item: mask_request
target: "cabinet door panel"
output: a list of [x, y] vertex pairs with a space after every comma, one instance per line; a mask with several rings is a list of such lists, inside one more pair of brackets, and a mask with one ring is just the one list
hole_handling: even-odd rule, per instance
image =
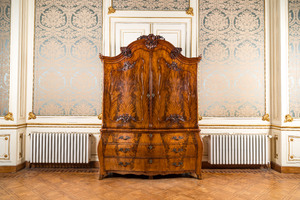
[[149, 99], [147, 96], [149, 89], [149, 53], [142, 49], [135, 51], [130, 59], [123, 59], [123, 61], [115, 64], [105, 63], [104, 98], [103, 110], [104, 118], [104, 122], [103, 127], [137, 128], [147, 128], [149, 121], [148, 106], [149, 108]]
[[169, 52], [163, 49], [157, 49], [153, 54], [152, 68], [153, 88], [152, 103], [153, 101], [153, 128], [186, 128], [197, 127], [197, 94], [196, 79], [197, 75], [196, 72], [197, 66], [195, 65], [192, 69], [190, 65], [180, 63], [178, 60], [170, 59]]

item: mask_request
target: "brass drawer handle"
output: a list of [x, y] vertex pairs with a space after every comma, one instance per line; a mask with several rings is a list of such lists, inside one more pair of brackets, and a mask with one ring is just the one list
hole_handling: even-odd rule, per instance
[[177, 136], [173, 136], [172, 139], [177, 141], [183, 139], [183, 137], [181, 136], [175, 137]]
[[182, 166], [183, 164], [183, 162], [178, 162], [178, 165], [177, 163], [173, 163], [173, 166], [178, 167]]
[[153, 146], [151, 145], [149, 145], [148, 149], [151, 150], [153, 149]]
[[176, 153], [183, 152], [184, 150], [182, 148], [178, 148], [178, 151], [175, 147], [172, 151]]
[[151, 158], [149, 161], [149, 164], [152, 164], [153, 162], [153, 160]]
[[126, 153], [131, 150], [128, 148], [120, 148], [119, 151]]
[[119, 139], [127, 140], [131, 138], [129, 136], [125, 136], [124, 138], [124, 136], [120, 136]]
[[123, 163], [124, 162], [119, 162], [119, 165], [122, 166], [126, 167], [127, 166], [131, 164], [132, 163], [127, 162]]
[[[149, 99], [151, 95], [148, 93], [147, 96]], [[152, 95], [153, 99], [155, 96], [155, 94], [153, 92]]]

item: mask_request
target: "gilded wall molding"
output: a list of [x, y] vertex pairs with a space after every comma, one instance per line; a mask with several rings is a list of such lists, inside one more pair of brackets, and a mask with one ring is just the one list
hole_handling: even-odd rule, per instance
[[8, 134], [4, 134], [6, 135], [0, 135], [0, 138], [3, 138], [1, 139], [5, 141], [3, 142], [7, 144], [6, 153], [5, 151], [3, 155], [0, 155], [0, 160], [10, 160], [10, 140], [11, 136]]
[[[294, 149], [294, 147], [293, 149], [294, 145], [294, 143], [295, 141], [293, 140], [300, 140], [300, 137], [298, 136], [288, 136], [288, 160], [291, 161], [300, 161], [299, 157], [295, 157], [294, 153], [296, 152], [291, 151]], [[297, 154], [297, 151], [296, 153]]]

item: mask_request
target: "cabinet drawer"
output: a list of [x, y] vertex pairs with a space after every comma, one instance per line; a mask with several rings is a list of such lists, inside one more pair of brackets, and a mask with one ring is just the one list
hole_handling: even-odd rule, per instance
[[142, 144], [149, 144], [147, 143], [156, 144], [162, 144], [162, 139], [161, 134], [157, 133], [153, 133], [149, 132], [151, 133], [142, 133], [140, 139], [139, 143], [140, 142]]
[[167, 160], [165, 159], [137, 159], [119, 158], [105, 158], [104, 160], [105, 164], [105, 168], [106, 170], [123, 171], [139, 171], [141, 172], [146, 171], [163, 171], [167, 169]]
[[159, 171], [190, 171], [195, 170], [196, 164], [196, 158], [182, 158], [168, 159], [170, 160], [164, 159], [145, 159], [123, 158], [105, 158], [104, 160], [105, 166], [105, 170], [120, 171], [148, 171], [152, 172]]
[[137, 150], [136, 157], [141, 158], [166, 158], [165, 147], [162, 145], [158, 145], [149, 144], [145, 145], [139, 145], [137, 148]]
[[166, 158], [166, 155], [164, 146], [160, 145], [144, 144], [139, 144], [135, 143], [131, 144], [112, 144], [108, 143], [105, 148], [104, 155], [104, 157], [127, 157], [148, 158]]
[[134, 157], [136, 153], [136, 147], [138, 146], [133, 143], [133, 144], [114, 144], [108, 143], [105, 148], [104, 151], [104, 157]]
[[186, 171], [195, 170], [196, 166], [196, 158], [176, 158], [174, 159], [170, 159], [168, 163], [168, 170], [173, 171]]
[[138, 134], [130, 133], [118, 133], [112, 132], [114, 133], [103, 133], [103, 138], [106, 143], [135, 143], [137, 142], [139, 137]]
[[170, 134], [162, 134], [162, 138], [164, 143], [169, 144], [175, 143], [180, 144], [184, 143], [187, 144], [192, 144], [195, 142], [193, 141], [195, 137], [194, 136], [192, 133], [172, 133]]
[[169, 145], [167, 148], [167, 153], [168, 157], [172, 157], [170, 158], [177, 157], [196, 157], [196, 145], [192, 144], [188, 144], [190, 145]]

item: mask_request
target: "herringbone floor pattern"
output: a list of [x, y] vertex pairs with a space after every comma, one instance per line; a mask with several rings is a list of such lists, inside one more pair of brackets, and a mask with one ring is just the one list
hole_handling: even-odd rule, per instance
[[174, 200], [203, 199], [264, 199], [262, 200], [271, 199], [300, 199], [300, 174], [281, 174], [272, 170], [262, 170], [258, 169], [244, 170], [204, 170], [203, 180], [198, 180], [187, 175], [156, 177], [152, 180], [142, 176], [128, 176], [114, 175], [99, 181], [96, 169], [25, 169], [16, 173], [0, 174], [0, 199], [24, 199], [28, 200], [41, 199], [72, 199], [77, 200], [82, 199], [86, 200], [99, 199], [109, 200], [112, 199], [121, 200], [125, 199], [132, 200], [138, 199], [145, 200], [158, 200], [163, 199]]

